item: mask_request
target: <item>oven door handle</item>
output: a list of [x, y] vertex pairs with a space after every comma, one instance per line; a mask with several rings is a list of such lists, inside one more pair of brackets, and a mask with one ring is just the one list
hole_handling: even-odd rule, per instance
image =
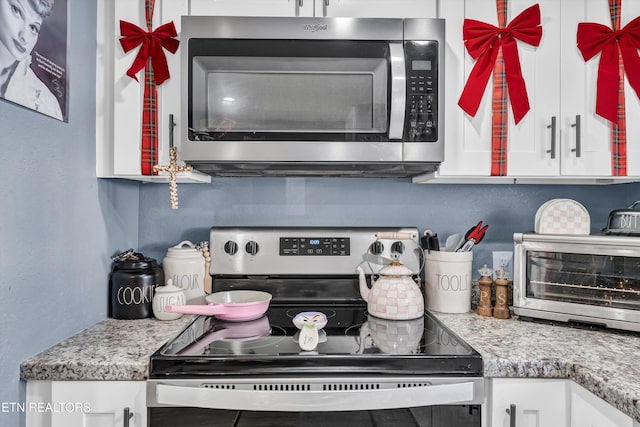
[[391, 140], [396, 139], [400, 140], [403, 136], [405, 116], [406, 100], [406, 77], [404, 49], [402, 43], [389, 43], [389, 51], [391, 75], [391, 96], [389, 133], [388, 138]]
[[194, 407], [216, 409], [227, 409], [243, 411], [280, 411], [297, 412], [312, 411], [316, 412], [388, 409], [438, 405], [468, 404], [476, 400], [474, 382], [393, 388], [389, 389], [310, 391], [291, 391], [237, 390], [225, 388], [213, 388], [163, 384], [156, 384], [155, 389], [156, 404], [163, 406]]

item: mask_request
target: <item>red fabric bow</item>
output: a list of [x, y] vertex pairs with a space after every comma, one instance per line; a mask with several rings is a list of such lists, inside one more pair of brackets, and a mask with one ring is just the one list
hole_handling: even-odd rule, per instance
[[497, 57], [499, 48], [502, 48], [505, 64], [506, 80], [511, 104], [516, 125], [526, 114], [530, 108], [525, 83], [522, 75], [517, 47], [516, 39], [537, 47], [542, 37], [542, 31], [539, 5], [535, 4], [524, 11], [516, 17], [503, 29], [477, 20], [465, 19], [463, 27], [463, 36], [466, 48], [470, 55], [476, 62], [470, 74], [458, 104], [465, 112], [472, 116], [476, 114]]
[[614, 123], [618, 123], [618, 89], [620, 81], [619, 62], [619, 54], [621, 54], [629, 84], [640, 98], [640, 57], [637, 52], [640, 47], [640, 17], [637, 17], [620, 30], [615, 31], [604, 25], [596, 23], [579, 23], [577, 33], [577, 45], [586, 62], [601, 52], [598, 70], [596, 105], [596, 114]]
[[170, 77], [167, 61], [162, 47], [174, 54], [178, 49], [179, 41], [173, 38], [177, 36], [177, 33], [173, 21], [162, 25], [154, 31], [150, 32], [145, 31], [141, 28], [129, 22], [120, 20], [120, 27], [121, 35], [120, 42], [124, 51], [127, 52], [141, 45], [140, 49], [132, 65], [127, 71], [127, 75], [136, 80], [137, 80], [136, 73], [145, 67], [147, 63], [147, 59], [151, 58], [155, 79], [157, 85], [161, 84]]

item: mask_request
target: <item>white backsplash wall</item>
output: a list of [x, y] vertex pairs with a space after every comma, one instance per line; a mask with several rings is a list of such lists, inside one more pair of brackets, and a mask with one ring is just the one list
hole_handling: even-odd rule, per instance
[[140, 249], [146, 254], [157, 258], [160, 263], [168, 247], [186, 239], [195, 242], [209, 239], [208, 231], [211, 226], [255, 225], [278, 226], [352, 226], [356, 225], [381, 226], [416, 226], [422, 231], [427, 228], [437, 232], [442, 244], [447, 236], [457, 232], [463, 234], [480, 220], [490, 225], [485, 238], [474, 250], [474, 271], [485, 263], [492, 265], [492, 251], [513, 251], [513, 232], [533, 231], [535, 213], [541, 204], [552, 198], [572, 198], [583, 204], [590, 213], [592, 233], [605, 227], [609, 210], [627, 206], [629, 199], [640, 198], [640, 184], [604, 186], [528, 185], [418, 185], [404, 179], [304, 178], [214, 178], [212, 184], [179, 185], [179, 210], [170, 210], [168, 185], [142, 185], [140, 191], [140, 220], [139, 239]]

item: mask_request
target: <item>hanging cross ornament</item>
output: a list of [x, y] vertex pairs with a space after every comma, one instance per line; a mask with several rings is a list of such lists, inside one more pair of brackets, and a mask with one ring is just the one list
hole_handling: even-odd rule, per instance
[[173, 133], [175, 125], [172, 113], [169, 117], [169, 126], [170, 130], [169, 134], [170, 140], [170, 158], [169, 165], [154, 165], [153, 168], [154, 172], [167, 172], [169, 175], [169, 185], [171, 209], [178, 209], [177, 172], [192, 172], [193, 168], [187, 165], [183, 166], [179, 166], [177, 163], [177, 150], [173, 143]]

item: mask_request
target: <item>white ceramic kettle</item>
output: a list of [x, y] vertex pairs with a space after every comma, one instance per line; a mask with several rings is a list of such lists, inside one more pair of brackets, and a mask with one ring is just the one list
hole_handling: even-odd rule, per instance
[[412, 277], [413, 272], [398, 261], [394, 260], [389, 264], [381, 269], [379, 279], [373, 283], [371, 289], [367, 285], [365, 274], [362, 268], [358, 266], [360, 292], [362, 297], [368, 304], [367, 310], [369, 314], [383, 319], [398, 320], [416, 319], [424, 315], [424, 300], [421, 290]]

